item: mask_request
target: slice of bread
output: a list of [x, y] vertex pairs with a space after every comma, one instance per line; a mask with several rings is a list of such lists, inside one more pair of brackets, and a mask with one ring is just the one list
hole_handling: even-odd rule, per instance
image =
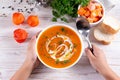
[[114, 18], [110, 16], [106, 16], [103, 21], [102, 26], [101, 26], [104, 31], [107, 31], [108, 34], [116, 34], [120, 29], [120, 25], [118, 21]]
[[94, 29], [94, 33], [93, 33], [96, 40], [102, 43], [103, 44], [107, 45], [111, 43], [114, 39], [115, 35], [111, 34], [108, 34], [107, 31], [103, 31], [101, 26], [99, 26]]

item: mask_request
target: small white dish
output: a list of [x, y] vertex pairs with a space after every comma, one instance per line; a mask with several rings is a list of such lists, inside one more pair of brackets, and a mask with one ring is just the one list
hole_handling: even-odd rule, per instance
[[[98, 3], [102, 6], [103, 11], [103, 15], [101, 19], [96, 22], [92, 23], [90, 23], [90, 27], [93, 27], [97, 25], [102, 22], [105, 15], [105, 8], [103, 4], [99, 1], [97, 0], [93, 0]], [[80, 9], [81, 5], [79, 5], [78, 10]], [[78, 17], [82, 16], [78, 14]]]

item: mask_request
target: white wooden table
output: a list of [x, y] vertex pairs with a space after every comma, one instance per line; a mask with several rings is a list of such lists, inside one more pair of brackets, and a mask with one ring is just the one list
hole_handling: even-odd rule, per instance
[[[31, 14], [35, 14], [39, 15], [40, 20], [40, 24], [39, 26], [35, 28], [31, 28], [27, 25], [25, 24], [18, 26], [17, 26], [12, 23], [11, 16], [13, 12], [18, 11], [16, 10], [20, 8], [24, 9], [24, 6], [29, 7], [34, 7], [28, 5], [24, 2], [18, 5], [17, 2], [12, 2], [15, 0], [0, 0], [0, 80], [9, 80], [10, 78], [22, 64], [26, 56], [26, 49], [29, 41], [31, 37], [37, 33], [39, 31], [43, 29], [48, 25], [53, 24], [53, 23], [51, 20], [52, 17], [51, 8], [41, 8], [40, 11], [36, 11], [36, 9], [34, 13]], [[82, 57], [78, 63], [71, 68], [70, 69], [62, 70], [53, 70], [46, 67], [41, 63], [40, 67], [37, 68], [32, 74], [29, 79], [30, 80], [103, 80], [104, 78], [92, 68], [85, 54], [85, 52]], [[119, 75], [120, 75], [120, 34], [119, 32], [116, 36], [116, 39], [109, 45], [104, 45], [100, 44], [93, 39], [95, 38], [91, 38], [92, 43], [96, 44], [105, 51], [106, 56], [109, 64], [112, 69]], [[13, 31], [18, 28], [22, 28], [26, 29], [29, 33], [29, 39], [25, 42], [20, 44], [15, 42], [14, 38], [13, 37]], [[112, 15], [118, 19], [120, 23], [120, 9], [119, 4], [120, 6], [120, 1], [118, 0], [113, 0], [113, 1], [116, 5], [109, 13], [109, 15]], [[70, 22], [72, 23], [67, 23], [67, 24], [72, 26], [75, 27], [75, 22]], [[7, 7], [11, 5], [15, 7], [13, 11]], [[87, 45], [84, 40], [84, 44], [86, 48], [87, 46]], [[27, 18], [28, 14], [26, 13], [24, 13], [26, 16]], [[5, 13], [7, 16], [2, 15]], [[58, 23], [62, 23], [64, 22], [60, 22]], [[5, 7], [5, 8], [3, 7], [4, 5]]]

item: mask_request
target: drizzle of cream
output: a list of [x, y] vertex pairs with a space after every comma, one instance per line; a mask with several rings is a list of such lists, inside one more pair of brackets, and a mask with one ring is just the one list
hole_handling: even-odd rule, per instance
[[[47, 40], [46, 45], [46, 49], [48, 53], [49, 53], [52, 58], [56, 60], [59, 59], [59, 61], [69, 60], [72, 56], [74, 53], [73, 51], [74, 47], [73, 49], [73, 44], [70, 38], [64, 35], [56, 35], [58, 36], [53, 36], [52, 38]], [[49, 49], [49, 46], [52, 40], [57, 38], [62, 38], [64, 42], [58, 46], [57, 45], [56, 49], [52, 50]], [[61, 54], [63, 55], [57, 58], [56, 57], [57, 53], [61, 50], [62, 47], [64, 47], [64, 50], [59, 54]], [[69, 47], [64, 43], [67, 42], [71, 45]], [[56, 44], [57, 43], [53, 44], [56, 45]]]

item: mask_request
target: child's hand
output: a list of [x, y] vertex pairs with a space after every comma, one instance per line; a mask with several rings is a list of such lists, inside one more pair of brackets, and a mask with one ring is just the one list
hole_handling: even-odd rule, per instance
[[88, 58], [90, 62], [93, 67], [94, 68], [105, 77], [106, 80], [120, 80], [120, 77], [112, 71], [112, 70], [107, 63], [107, 62], [104, 52], [96, 46], [94, 44], [93, 46], [93, 51], [94, 55], [91, 53], [90, 49], [86, 48], [85, 51]]
[[39, 65], [39, 61], [36, 54], [35, 48], [36, 40], [36, 36], [33, 36], [28, 45], [27, 52], [26, 60], [24, 61], [31, 63], [33, 65], [33, 69], [37, 67]]
[[90, 62], [94, 69], [95, 68], [98, 72], [102, 73], [106, 70], [105, 69], [109, 67], [107, 63], [107, 62], [104, 52], [95, 45], [93, 45], [93, 50], [94, 56], [88, 48], [85, 49], [86, 54], [89, 59]]
[[12, 76], [10, 80], [27, 80], [34, 68], [35, 68], [39, 65], [39, 61], [36, 54], [35, 48], [36, 40], [36, 36], [32, 37], [32, 38], [29, 43], [28, 46], [26, 58], [23, 64], [20, 68], [20, 69], [16, 71], [16, 73]]

